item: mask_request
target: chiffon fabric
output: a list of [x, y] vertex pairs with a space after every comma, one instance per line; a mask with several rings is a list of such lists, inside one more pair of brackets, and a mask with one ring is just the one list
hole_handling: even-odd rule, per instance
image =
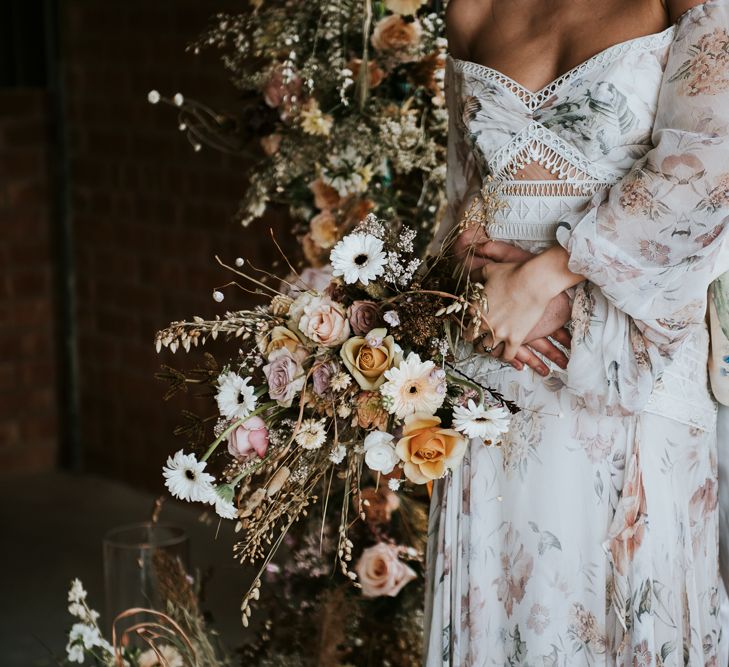
[[[462, 466], [435, 486], [431, 508], [426, 609], [426, 663], [428, 667], [506, 665], [727, 665], [726, 639], [720, 619], [725, 592], [719, 576], [719, 512], [716, 403], [708, 382], [709, 334], [706, 319], [708, 286], [729, 267], [729, 2], [713, 0], [688, 11], [671, 29], [611, 46], [535, 93], [486, 66], [449, 58], [445, 75], [449, 110], [448, 188], [449, 208], [439, 239], [456, 222], [457, 212], [487, 179], [505, 205], [488, 226], [488, 234], [536, 253], [557, 242], [568, 250], [571, 270], [587, 278], [573, 292], [572, 347], [566, 372], [552, 364], [547, 378], [460, 347], [459, 370], [473, 380], [496, 389], [522, 407], [499, 448], [472, 441]], [[553, 177], [533, 182], [518, 178], [532, 162]]]

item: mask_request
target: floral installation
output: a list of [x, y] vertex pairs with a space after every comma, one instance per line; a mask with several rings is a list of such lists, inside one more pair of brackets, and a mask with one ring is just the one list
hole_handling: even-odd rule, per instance
[[[111, 642], [105, 639], [99, 626], [99, 613], [90, 607], [87, 601], [87, 594], [80, 579], [73, 579], [68, 594], [68, 610], [75, 620], [68, 634], [65, 665], [86, 664], [108, 667], [185, 667], [189, 665], [204, 665], [208, 667], [231, 667], [232, 660], [220, 649], [216, 635], [208, 626], [199, 607], [198, 595], [192, 581], [178, 560], [159, 550], [153, 561], [167, 612], [136, 608], [122, 611], [113, 621]], [[121, 632], [116, 625], [128, 619], [133, 619], [132, 626]]]
[[[212, 442], [199, 441], [190, 451], [181, 450], [169, 457], [162, 471], [168, 491], [181, 500], [211, 505], [221, 518], [233, 520], [240, 537], [233, 550], [239, 562], [259, 565], [259, 571], [242, 602], [242, 622], [247, 626], [267, 568], [289, 530], [321, 497], [328, 506], [334, 477], [345, 489], [339, 516], [335, 559], [341, 571], [366, 597], [381, 589], [394, 595], [413, 577], [413, 571], [392, 559], [397, 551], [383, 547], [361, 554], [356, 567], [351, 567], [357, 548], [348, 534], [354, 521], [367, 517], [361, 489], [371, 478], [377, 488], [406, 492], [446, 476], [459, 467], [470, 438], [481, 438], [486, 445], [498, 445], [517, 406], [458, 371], [458, 365], [472, 350], [460, 340], [465, 327], [483, 325], [482, 285], [472, 282], [449, 253], [461, 227], [474, 221], [467, 216], [433, 256], [420, 259], [414, 246], [415, 230], [393, 227], [371, 213], [330, 250], [331, 278], [324, 289], [303, 289], [300, 276], [276, 289], [259, 277], [238, 260], [235, 267], [221, 264], [267, 296], [268, 302], [252, 310], [232, 312], [212, 321], [175, 322], [156, 336], [157, 349], [186, 350], [222, 336], [235, 342], [238, 352], [222, 366], [200, 369], [196, 382], [207, 385], [216, 407]], [[178, 389], [186, 386], [186, 378], [170, 370], [162, 374]], [[381, 572], [387, 581], [373, 582], [374, 571]], [[203, 419], [193, 431], [204, 436]]]
[[[447, 121], [443, 88], [446, 44], [444, 37], [443, 3], [436, 0], [315, 0], [304, 2], [249, 0], [249, 7], [240, 14], [219, 14], [190, 49], [197, 54], [204, 49], [218, 49], [234, 84], [245, 96], [234, 115], [217, 112], [178, 93], [169, 99], [152, 90], [147, 98], [154, 104], [165, 102], [178, 109], [180, 130], [186, 133], [196, 151], [205, 144], [221, 150], [248, 153], [253, 161], [247, 190], [237, 218], [245, 225], [262, 216], [271, 204], [287, 206], [308, 264], [323, 265], [332, 247], [370, 211], [399, 223], [405, 220], [422, 221], [422, 239], [430, 236], [435, 215], [444, 204], [445, 160]], [[250, 145], [259, 145], [251, 155]]]

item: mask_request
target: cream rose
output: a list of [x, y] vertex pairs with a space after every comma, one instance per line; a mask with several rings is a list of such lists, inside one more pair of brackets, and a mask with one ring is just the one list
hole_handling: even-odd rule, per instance
[[313, 241], [324, 250], [333, 247], [339, 238], [339, 232], [334, 214], [326, 210], [321, 212], [311, 219], [310, 224], [310, 234]]
[[300, 339], [289, 329], [283, 326], [275, 326], [271, 331], [266, 334], [259, 337], [257, 341], [258, 348], [261, 353], [267, 360], [275, 350], [284, 348], [290, 351], [295, 357], [298, 349], [302, 347]]
[[364, 441], [365, 464], [372, 470], [386, 475], [391, 473], [400, 460], [393, 444], [394, 437], [386, 432], [379, 431], [375, 431], [368, 434]]
[[308, 301], [298, 321], [298, 329], [305, 336], [317, 344], [327, 347], [335, 347], [342, 344], [350, 336], [350, 328], [344, 307], [325, 296], [315, 296]]
[[415, 413], [405, 418], [403, 436], [397, 443], [396, 452], [404, 464], [404, 472], [407, 478], [414, 483], [421, 484], [443, 477], [447, 470], [455, 468], [460, 464], [467, 447], [467, 439], [455, 430], [442, 428], [440, 418], [422, 413]]
[[363, 596], [371, 598], [385, 596], [395, 597], [407, 583], [416, 578], [416, 573], [399, 559], [397, 546], [384, 543], [379, 543], [364, 550], [355, 567], [362, 589]]
[[[340, 352], [341, 357], [345, 365], [362, 389], [367, 390], [376, 390], [385, 382], [384, 373], [395, 364], [399, 362], [400, 352], [392, 336], [385, 336], [386, 329], [378, 329], [369, 333], [367, 337], [354, 337], [345, 342]], [[380, 343], [375, 345], [369, 343]]]

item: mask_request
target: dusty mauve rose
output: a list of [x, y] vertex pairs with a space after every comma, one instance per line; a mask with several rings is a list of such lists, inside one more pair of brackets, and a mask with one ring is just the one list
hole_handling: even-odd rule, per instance
[[379, 488], [369, 487], [361, 490], [361, 498], [364, 503], [364, 510], [367, 522], [375, 526], [389, 523], [393, 512], [398, 510], [400, 505], [400, 500], [398, 496], [385, 485], [381, 485]]
[[382, 317], [378, 306], [375, 302], [358, 300], [353, 302], [348, 310], [349, 320], [353, 333], [359, 336], [365, 336], [371, 331], [383, 325]]
[[466, 450], [467, 442], [466, 438], [455, 430], [443, 428], [439, 417], [421, 413], [416, 413], [406, 417], [403, 429], [403, 436], [397, 443], [396, 450], [404, 464], [404, 473], [409, 480], [417, 484], [423, 484], [442, 477], [448, 469], [452, 469], [460, 463]]
[[350, 327], [343, 306], [333, 301], [328, 297], [313, 296], [305, 306], [297, 325], [302, 334], [317, 344], [327, 347], [334, 347], [342, 344], [350, 336]]
[[389, 420], [389, 415], [382, 403], [382, 395], [377, 391], [361, 391], [354, 400], [355, 406], [353, 425], [369, 430], [373, 429], [380, 430], [385, 430]]
[[[340, 353], [344, 364], [362, 389], [369, 390], [374, 390], [380, 387], [385, 381], [384, 373], [396, 363], [399, 357], [393, 336], [385, 336], [377, 347], [369, 344], [367, 338], [359, 336], [349, 339], [342, 347]], [[376, 330], [369, 332], [370, 336], [377, 338], [386, 333], [386, 329]]]
[[337, 225], [336, 217], [329, 210], [324, 210], [311, 219], [310, 224], [310, 235], [313, 241], [319, 246], [324, 249], [332, 248], [339, 238], [339, 231]]
[[362, 594], [366, 597], [396, 596], [405, 585], [416, 578], [416, 573], [399, 559], [397, 547], [384, 543], [379, 543], [364, 550], [355, 568], [362, 588]]
[[247, 459], [254, 451], [261, 459], [265, 456], [269, 443], [269, 434], [265, 421], [257, 415], [247, 420], [240, 426], [230, 433], [228, 437], [228, 450], [231, 455], [240, 460]]
[[325, 183], [321, 179], [317, 179], [309, 184], [309, 188], [314, 196], [314, 202], [316, 207], [321, 210], [331, 210], [339, 207], [341, 199], [336, 189]]
[[420, 41], [422, 30], [420, 23], [416, 20], [409, 22], [405, 21], [401, 16], [394, 14], [380, 19], [375, 26], [371, 39], [371, 43], [375, 49], [401, 61], [408, 61], [414, 59], [412, 52]]
[[305, 374], [299, 362], [287, 348], [281, 348], [271, 353], [268, 364], [262, 368], [268, 384], [269, 396], [283, 407], [290, 407], [296, 394], [302, 389], [305, 383]]
[[330, 393], [330, 384], [332, 376], [338, 372], [339, 368], [336, 362], [332, 361], [328, 361], [316, 364], [312, 372], [313, 388], [317, 396], [322, 397]]

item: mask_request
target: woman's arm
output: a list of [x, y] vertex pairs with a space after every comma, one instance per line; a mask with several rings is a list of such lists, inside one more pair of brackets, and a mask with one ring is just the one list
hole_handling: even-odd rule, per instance
[[[653, 149], [617, 184], [584, 211], [564, 217], [556, 236], [563, 248], [554, 248], [519, 267], [504, 264], [486, 266], [489, 319], [496, 335], [509, 341], [507, 359], [547, 302], [558, 291], [580, 282], [573, 315], [579, 336], [573, 337], [570, 380], [571, 388], [581, 395], [596, 394], [631, 411], [641, 409], [650, 396], [655, 381], [696, 326], [704, 322], [708, 284], [729, 268], [729, 22], [729, 0], [710, 0], [682, 15], [678, 25], [676, 38], [670, 49], [660, 93], [653, 135]], [[508, 283], [519, 288], [517, 293], [502, 294]]]

